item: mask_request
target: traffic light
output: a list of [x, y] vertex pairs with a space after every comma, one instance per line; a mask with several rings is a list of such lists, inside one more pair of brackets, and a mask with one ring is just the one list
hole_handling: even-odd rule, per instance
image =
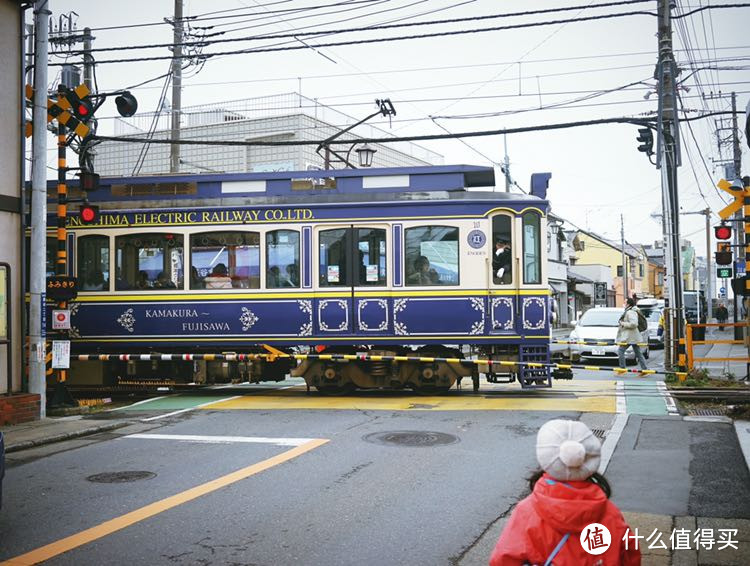
[[650, 128], [644, 127], [646, 128], [639, 128], [638, 130], [639, 134], [637, 140], [641, 145], [638, 146], [638, 151], [643, 152], [650, 156], [653, 154], [653, 135]]
[[80, 214], [81, 223], [85, 225], [90, 224], [94, 224], [98, 223], [99, 219], [99, 206], [88, 204], [81, 205], [79, 210]]
[[136, 113], [138, 106], [136, 98], [128, 91], [125, 91], [115, 98], [115, 103], [119, 114], [124, 117], [131, 117]]
[[80, 176], [80, 188], [84, 191], [93, 191], [98, 189], [99, 185], [100, 175], [89, 171], [81, 171]]
[[729, 265], [733, 262], [733, 257], [730, 245], [729, 243], [719, 242], [717, 246], [717, 252], [715, 252], [715, 260], [717, 265]]
[[731, 226], [729, 226], [722, 224], [714, 227], [714, 232], [716, 240], [727, 240], [731, 239], [732, 234], [732, 230]]

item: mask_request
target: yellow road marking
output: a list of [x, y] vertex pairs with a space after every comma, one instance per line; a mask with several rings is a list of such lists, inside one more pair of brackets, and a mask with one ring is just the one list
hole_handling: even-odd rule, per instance
[[551, 389], [537, 391], [535, 396], [530, 396], [516, 384], [487, 386], [477, 395], [452, 392], [446, 395], [413, 397], [410, 393], [388, 392], [363, 392], [353, 396], [331, 397], [306, 394], [304, 386], [277, 391], [243, 396], [202, 406], [199, 410], [273, 410], [296, 409], [359, 410], [429, 410], [452, 411], [481, 410], [524, 410], [557, 411], [563, 410], [616, 413], [616, 384], [614, 380], [592, 380], [588, 381], [558, 383]]
[[266, 470], [292, 459], [327, 443], [328, 439], [314, 439], [275, 456], [159, 501], [150, 504], [131, 512], [24, 554], [0, 563], [0, 566], [28, 566], [47, 560], [125, 528], [175, 507]]

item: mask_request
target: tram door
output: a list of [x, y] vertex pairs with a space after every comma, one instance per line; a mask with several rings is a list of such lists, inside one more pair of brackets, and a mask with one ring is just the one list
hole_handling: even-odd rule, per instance
[[490, 269], [488, 275], [488, 284], [490, 292], [488, 313], [490, 333], [499, 335], [506, 334], [511, 335], [516, 333], [518, 306], [518, 294], [517, 290], [518, 272], [518, 265], [514, 235], [514, 216], [504, 213], [498, 213], [491, 218], [492, 238], [490, 251], [491, 255]]
[[387, 333], [391, 325], [390, 305], [387, 299], [387, 230], [385, 226], [350, 226], [325, 229], [318, 231], [318, 290], [315, 309], [318, 333], [333, 337], [337, 335], [374, 335]]

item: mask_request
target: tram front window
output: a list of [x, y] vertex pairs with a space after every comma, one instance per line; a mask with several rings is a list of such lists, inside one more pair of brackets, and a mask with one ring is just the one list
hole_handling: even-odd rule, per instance
[[167, 233], [151, 233], [120, 236], [116, 237], [115, 244], [116, 290], [137, 290], [174, 289], [183, 287], [184, 268], [183, 263], [183, 236], [179, 234]]

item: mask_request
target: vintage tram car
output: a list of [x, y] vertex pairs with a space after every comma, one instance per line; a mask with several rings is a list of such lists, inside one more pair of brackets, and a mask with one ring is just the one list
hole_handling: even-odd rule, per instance
[[[95, 223], [85, 224], [72, 206], [68, 219], [69, 274], [77, 277], [80, 292], [71, 305], [71, 339], [74, 354], [264, 352], [263, 344], [285, 352], [350, 353], [410, 357], [407, 361], [293, 359], [284, 357], [243, 362], [79, 362], [71, 368], [70, 382], [107, 384], [129, 376], [159, 376], [191, 383], [245, 378], [251, 381], [282, 380], [289, 372], [322, 391], [338, 391], [352, 387], [445, 390], [463, 377], [478, 378], [482, 372], [492, 381], [518, 379], [523, 386], [550, 386], [549, 369], [525, 366], [525, 362], [549, 362], [549, 290], [546, 278], [546, 200], [535, 196], [495, 191], [493, 169], [468, 165], [402, 168], [120, 178], [102, 179], [100, 189], [87, 195], [101, 210]], [[496, 359], [519, 362], [518, 367], [415, 360], [411, 357]]]

